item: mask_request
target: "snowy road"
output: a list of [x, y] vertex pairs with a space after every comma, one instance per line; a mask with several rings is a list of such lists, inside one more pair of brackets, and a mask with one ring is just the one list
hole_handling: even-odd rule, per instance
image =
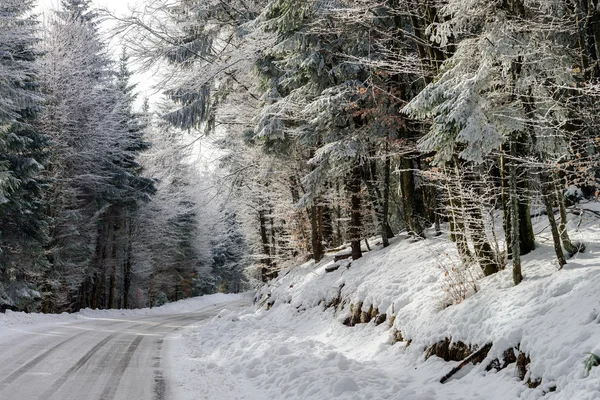
[[201, 311], [178, 314], [127, 318], [83, 319], [67, 324], [14, 332], [0, 337], [0, 400], [100, 400], [124, 399], [131, 400], [167, 400], [169, 397], [164, 358], [168, 342], [164, 339], [185, 326], [213, 316], [226, 306], [214, 306]]

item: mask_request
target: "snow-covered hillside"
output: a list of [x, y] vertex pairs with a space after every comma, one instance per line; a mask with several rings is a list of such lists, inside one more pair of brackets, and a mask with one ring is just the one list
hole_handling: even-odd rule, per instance
[[[392, 399], [396, 400], [471, 399], [600, 399], [600, 368], [593, 368], [587, 373], [584, 362], [590, 353], [600, 354], [600, 229], [599, 204], [589, 203], [579, 207], [587, 210], [573, 216], [571, 230], [574, 239], [585, 242], [587, 250], [573, 257], [561, 271], [554, 261], [550, 235], [545, 217], [534, 221], [538, 248], [523, 259], [524, 282], [514, 287], [510, 268], [486, 278], [475, 277], [475, 289], [468, 281], [472, 275], [465, 274], [467, 298], [461, 302], [453, 301], [452, 291], [456, 286], [452, 260], [456, 258], [454, 246], [445, 235], [416, 242], [404, 237], [397, 237], [389, 248], [373, 250], [347, 268], [345, 264], [333, 272], [325, 272], [334, 264], [332, 254], [320, 263], [309, 262], [283, 273], [259, 292], [256, 305], [243, 310], [224, 311], [210, 322], [201, 324], [185, 332], [173, 362], [179, 366], [177, 390], [182, 399], [195, 399], [201, 393], [221, 399]], [[474, 351], [476, 364], [467, 363], [443, 384], [439, 381], [462, 362], [445, 361], [436, 354], [459, 360]]]

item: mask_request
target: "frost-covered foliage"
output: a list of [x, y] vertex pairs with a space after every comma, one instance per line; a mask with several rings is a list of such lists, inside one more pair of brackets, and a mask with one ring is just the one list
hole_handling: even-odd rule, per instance
[[211, 237], [219, 232], [217, 200], [213, 201], [215, 194], [210, 179], [199, 172], [196, 165], [190, 162], [190, 155], [184, 146], [184, 133], [167, 125], [154, 117], [147, 116], [150, 119], [146, 138], [153, 143], [152, 148], [143, 155], [141, 160], [145, 173], [156, 180], [156, 192], [149, 203], [135, 215], [133, 241], [133, 280], [138, 287], [142, 288], [148, 305], [154, 305], [158, 295], [163, 292], [170, 301], [215, 290], [215, 277], [212, 271]]
[[231, 292], [236, 293], [241, 291], [245, 288], [244, 284], [247, 279], [244, 274], [248, 265], [248, 261], [246, 241], [236, 213], [225, 208], [220, 211], [219, 228], [220, 234], [212, 238], [212, 249], [213, 259], [212, 266], [215, 275], [218, 280], [217, 285], [220, 292]]
[[[451, 1], [439, 11], [446, 16], [446, 21], [430, 27], [430, 36], [444, 45], [451, 41], [456, 41], [456, 51], [444, 63], [438, 77], [414, 98], [403, 110], [419, 119], [432, 119], [430, 131], [420, 140], [420, 148], [426, 152], [435, 151], [435, 161], [439, 164], [450, 161], [455, 153], [465, 160], [480, 163], [491, 153], [498, 149], [512, 134], [532, 129], [533, 152], [556, 158], [566, 150], [564, 126], [568, 116], [568, 101], [563, 88], [573, 87], [575, 82], [572, 69], [577, 62], [575, 55], [569, 48], [569, 35], [565, 24], [554, 20], [546, 13], [548, 2], [528, 2], [521, 13], [499, 3]], [[558, 7], [556, 14], [564, 14], [565, 10]]]
[[[144, 67], [159, 66], [164, 78], [160, 85], [175, 104], [161, 114], [174, 127], [192, 130], [201, 142], [213, 140], [221, 152], [217, 184], [242, 227], [252, 267], [264, 281], [272, 278], [282, 266], [301, 258], [322, 259], [326, 250], [351, 242], [354, 260], [362, 256], [361, 242], [377, 233], [385, 246], [400, 229], [422, 239], [432, 224], [440, 235], [442, 222], [450, 222], [451, 237], [459, 248], [461, 267], [479, 265], [486, 276], [498, 272], [511, 260], [518, 266], [518, 255], [535, 250], [535, 240], [529, 216], [536, 205], [543, 204], [551, 224], [558, 258], [561, 247], [570, 248], [561, 186], [586, 174], [586, 184], [593, 185], [596, 159], [594, 90], [598, 77], [596, 35], [592, 21], [595, 11], [588, 3], [533, 0], [480, 1], [436, 0], [417, 2], [358, 0], [277, 0], [231, 1], [153, 1], [150, 13], [135, 12], [121, 19], [120, 30], [132, 34], [125, 40]], [[498, 207], [504, 210], [501, 223], [490, 216]], [[561, 208], [560, 222], [550, 210], [556, 207]], [[229, 254], [217, 246], [217, 254]]]
[[[46, 184], [42, 192], [46, 203], [42, 213], [49, 218], [49, 237], [44, 244], [44, 262], [50, 265], [38, 280], [43, 281], [38, 296], [44, 311], [57, 311], [91, 306], [103, 308], [128, 307], [131, 293], [131, 241], [133, 216], [141, 205], [147, 202], [154, 190], [153, 181], [142, 176], [137, 156], [149, 147], [142, 137], [144, 128], [141, 115], [133, 111], [134, 94], [129, 79], [126, 54], [122, 55], [118, 68], [110, 57], [98, 31], [97, 16], [89, 1], [69, 0], [62, 3], [61, 8], [50, 16], [41, 43], [41, 55], [37, 60], [42, 90], [45, 100], [43, 111], [35, 125], [49, 138], [49, 142], [36, 145], [42, 148], [46, 157], [43, 174]], [[32, 277], [22, 276], [18, 280], [36, 282]], [[44, 223], [45, 219], [36, 217], [38, 225]]]
[[42, 299], [41, 289], [44, 283], [44, 275], [48, 270], [48, 263], [44, 256], [44, 247], [47, 241], [48, 228], [43, 193], [47, 183], [41, 176], [48, 141], [40, 129], [38, 122], [42, 101], [39, 85], [38, 71], [35, 62], [38, 56], [37, 45], [39, 38], [38, 23], [31, 13], [33, 2], [7, 0], [0, 3], [0, 310], [6, 307], [34, 310]]

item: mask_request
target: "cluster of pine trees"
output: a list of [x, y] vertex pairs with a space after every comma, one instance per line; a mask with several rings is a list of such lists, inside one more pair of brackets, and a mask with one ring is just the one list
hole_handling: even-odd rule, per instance
[[548, 219], [560, 267], [582, 246], [569, 240], [565, 190], [575, 184], [588, 195], [596, 195], [597, 161], [598, 81], [600, 77], [600, 4], [595, 0], [182, 0], [154, 2], [143, 12], [121, 20], [120, 29], [127, 32], [134, 57], [147, 68], [160, 60], [171, 75], [165, 90], [177, 107], [164, 116], [174, 127], [211, 132], [224, 154], [220, 165], [228, 170], [221, 177], [246, 229], [248, 245], [264, 281], [288, 264], [309, 256], [319, 262], [326, 250], [350, 242], [354, 260], [362, 255], [364, 240], [378, 234], [384, 247], [394, 235], [403, 230], [416, 238], [438, 233], [445, 222], [464, 266], [479, 265], [483, 275], [491, 275], [512, 261], [515, 284], [521, 282], [520, 256], [536, 248], [531, 213], [539, 213]]
[[[86, 307], [99, 308], [142, 307], [206, 292], [240, 290], [244, 260], [239, 252], [246, 244], [240, 240], [236, 217], [220, 205], [202, 206], [204, 193], [196, 192], [204, 178], [188, 160], [189, 156], [176, 144], [181, 135], [150, 113], [147, 106], [141, 111], [134, 110], [135, 95], [125, 51], [117, 62], [99, 34], [99, 16], [88, 0], [66, 0], [42, 24], [33, 12], [35, 0], [1, 0], [0, 5], [0, 309], [53, 312], [73, 311]], [[205, 243], [216, 239], [215, 233], [220, 234], [219, 249], [215, 250]]]

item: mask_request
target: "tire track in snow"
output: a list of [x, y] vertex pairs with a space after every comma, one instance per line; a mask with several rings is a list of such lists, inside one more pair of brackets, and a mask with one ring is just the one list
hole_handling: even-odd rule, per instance
[[112, 400], [120, 384], [120, 382], [136, 350], [143, 338], [143, 335], [138, 335], [134, 340], [129, 346], [126, 351], [124, 356], [119, 363], [119, 365], [114, 369], [110, 379], [107, 384], [100, 397], [100, 400]]
[[38, 356], [28, 362], [10, 374], [0, 381], [0, 390], [9, 385], [21, 376], [27, 372], [45, 359], [52, 355], [55, 351], [67, 343], [87, 333], [88, 332], [81, 332], [59, 343]]
[[56, 381], [53, 384], [40, 398], [40, 400], [46, 400], [50, 398], [68, 379], [73, 374], [83, 367], [93, 356], [97, 352], [105, 345], [116, 336], [119, 334], [115, 333], [108, 336], [98, 343], [91, 349], [82, 357], [77, 361], [77, 363], [70, 368]]
[[160, 356], [162, 350], [163, 338], [156, 340], [156, 354], [155, 359], [157, 360], [153, 367], [155, 367], [154, 374], [153, 400], [166, 400], [166, 381], [163, 375], [161, 365], [161, 360]]

